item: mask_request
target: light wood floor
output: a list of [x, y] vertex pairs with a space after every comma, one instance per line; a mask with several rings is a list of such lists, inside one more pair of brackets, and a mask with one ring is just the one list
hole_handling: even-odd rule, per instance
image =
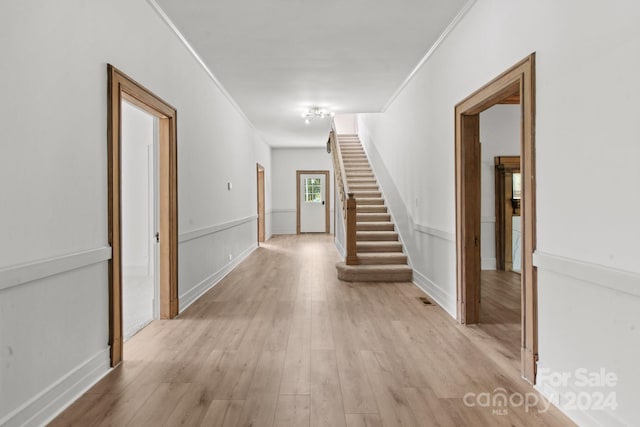
[[376, 427], [381, 426], [562, 426], [572, 424], [554, 409], [541, 414], [537, 408], [508, 407], [506, 415], [492, 415], [492, 408], [466, 406], [462, 399], [466, 393], [490, 393], [501, 386], [508, 393], [535, 393], [520, 377], [518, 369], [501, 348], [479, 326], [463, 327], [437, 306], [425, 306], [415, 298], [423, 295], [412, 283], [348, 283], [337, 281], [334, 263], [339, 260], [331, 236], [305, 235], [274, 237], [174, 321], [155, 321], [125, 344], [125, 361], [52, 422], [53, 426], [73, 425], [84, 426], [292, 426]]
[[497, 342], [505, 356], [513, 360], [515, 364], [519, 364], [521, 359], [521, 276], [515, 272], [497, 271], [481, 271], [481, 293], [480, 322], [478, 327]]

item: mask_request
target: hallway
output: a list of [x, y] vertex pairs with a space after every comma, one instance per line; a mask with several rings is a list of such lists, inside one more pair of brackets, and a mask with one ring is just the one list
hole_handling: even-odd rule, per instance
[[51, 426], [157, 425], [220, 426], [372, 426], [554, 425], [564, 426], [573, 424], [552, 406], [545, 414], [543, 403], [525, 413], [525, 407], [468, 407], [462, 399], [468, 393], [491, 393], [502, 386], [507, 393], [536, 394], [521, 378], [514, 361], [504, 356], [478, 327], [462, 327], [438, 306], [425, 305], [416, 298], [425, 295], [411, 283], [383, 284], [348, 283], [337, 281], [335, 263], [340, 260], [330, 235], [324, 235], [275, 236], [175, 320], [153, 322], [125, 344], [125, 361], [57, 418]]

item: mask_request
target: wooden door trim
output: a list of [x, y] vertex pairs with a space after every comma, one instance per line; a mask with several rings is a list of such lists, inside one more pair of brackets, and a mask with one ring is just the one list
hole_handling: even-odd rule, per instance
[[521, 367], [523, 377], [534, 385], [536, 378], [536, 363], [538, 355], [537, 316], [537, 271], [533, 264], [533, 253], [536, 247], [535, 172], [535, 54], [532, 54], [500, 75], [455, 106], [455, 175], [456, 197], [456, 236], [457, 318], [462, 324], [478, 323], [479, 271], [475, 271], [476, 259], [476, 252], [471, 243], [475, 239], [479, 239], [479, 228], [472, 230], [464, 228], [469, 215], [480, 216], [480, 206], [470, 205], [465, 198], [466, 191], [480, 191], [480, 182], [472, 182], [465, 171], [469, 160], [465, 155], [469, 145], [479, 142], [477, 132], [468, 126], [481, 112], [514, 95], [514, 91], [519, 91], [522, 111], [521, 132], [522, 215], [522, 333], [521, 345], [522, 349]]
[[[265, 170], [263, 166], [256, 162], [257, 197], [257, 230], [258, 244], [265, 241], [265, 227], [266, 223], [265, 214]], [[262, 194], [262, 200], [260, 199]]]
[[330, 175], [328, 170], [297, 170], [296, 173], [296, 234], [300, 234], [300, 176], [303, 174], [325, 174], [325, 233], [330, 233], [330, 199], [329, 201], [331, 183], [329, 181]]
[[158, 143], [159, 155], [159, 200], [160, 268], [160, 317], [168, 320], [178, 315], [178, 217], [177, 172], [177, 113], [176, 109], [116, 68], [108, 63], [107, 130], [108, 158], [108, 229], [109, 243], [112, 249], [112, 257], [109, 264], [109, 338], [111, 366], [115, 366], [122, 361], [123, 353], [122, 314], [122, 271], [121, 244], [122, 240], [121, 219], [121, 146], [121, 101], [125, 100], [146, 111], [159, 119], [159, 139]]

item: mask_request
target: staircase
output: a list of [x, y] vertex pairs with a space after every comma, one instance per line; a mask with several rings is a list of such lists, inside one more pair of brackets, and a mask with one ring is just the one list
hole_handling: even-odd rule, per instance
[[357, 260], [355, 264], [348, 265], [344, 262], [337, 263], [338, 279], [354, 282], [387, 282], [412, 281], [412, 270], [407, 263], [407, 257], [403, 252], [403, 248], [395, 228], [364, 150], [357, 135], [337, 135], [339, 152], [342, 156], [343, 168], [349, 192], [355, 196], [356, 206], [356, 226], [355, 241]]

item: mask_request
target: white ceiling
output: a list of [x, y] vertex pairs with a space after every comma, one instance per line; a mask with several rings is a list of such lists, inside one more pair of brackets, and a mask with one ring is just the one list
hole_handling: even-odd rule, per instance
[[300, 115], [305, 108], [316, 106], [325, 107], [337, 113], [379, 112], [457, 14], [462, 10], [467, 0], [327, 0], [323, 1], [301, 0], [155, 0], [239, 106], [267, 143], [275, 147], [298, 146], [324, 146], [328, 132], [328, 120], [317, 119], [307, 126]]

